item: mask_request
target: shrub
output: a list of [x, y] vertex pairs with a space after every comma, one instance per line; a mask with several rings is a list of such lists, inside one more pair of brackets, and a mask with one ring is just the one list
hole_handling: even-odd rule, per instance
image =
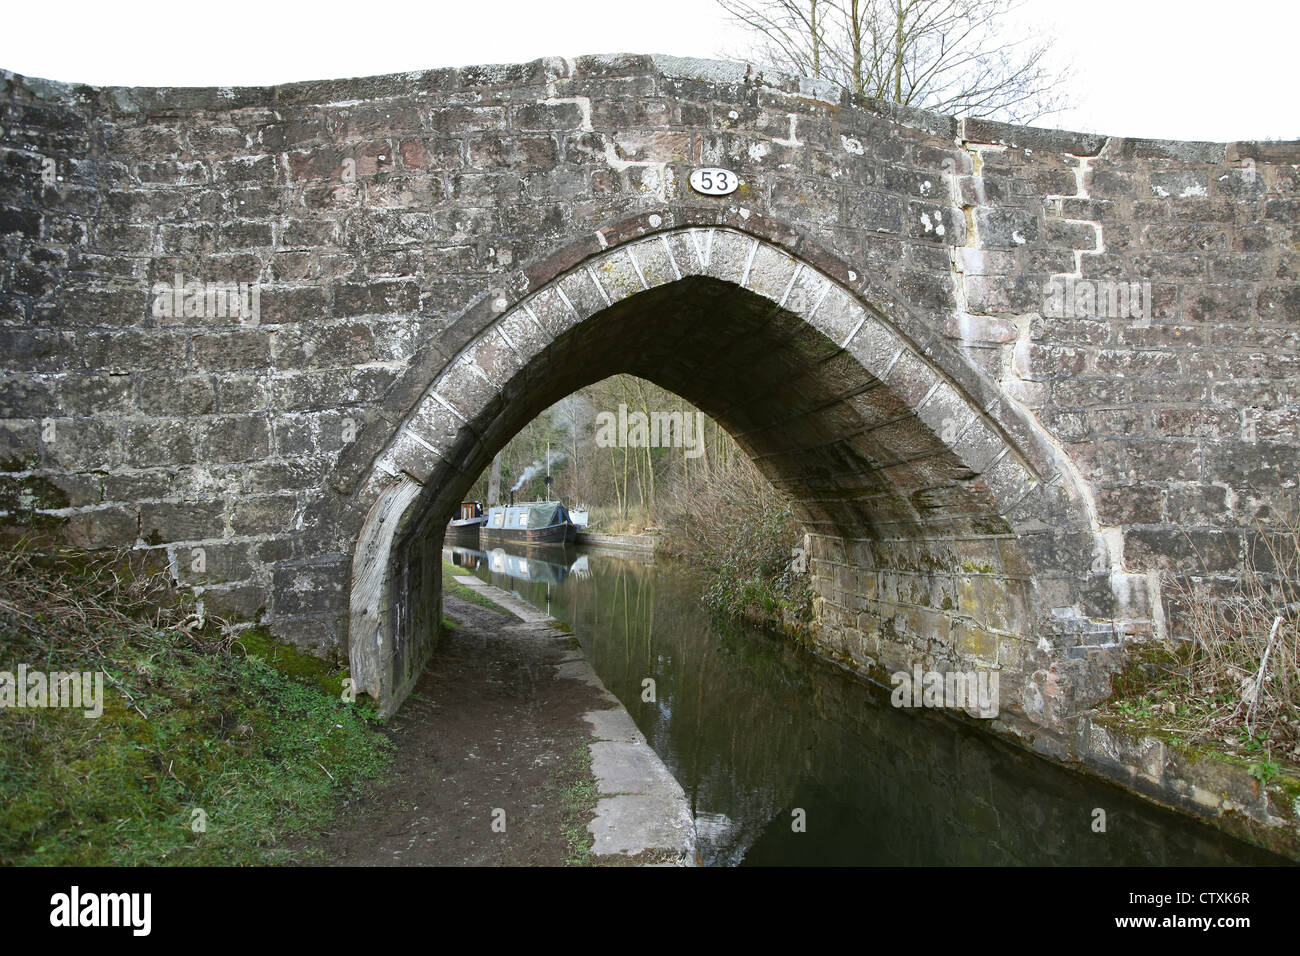
[[689, 485], [675, 486], [665, 507], [666, 551], [685, 557], [714, 574], [714, 580], [702, 597], [707, 607], [732, 616], [757, 617], [777, 624], [786, 614], [803, 621], [811, 618], [812, 596], [807, 574], [792, 568], [792, 550], [803, 541], [803, 531], [785, 500], [776, 492], [749, 459], [740, 454], [711, 468]]

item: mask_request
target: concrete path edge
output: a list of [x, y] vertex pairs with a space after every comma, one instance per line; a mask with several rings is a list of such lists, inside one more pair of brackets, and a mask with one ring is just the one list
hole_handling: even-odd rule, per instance
[[[690, 866], [698, 863], [696, 827], [684, 790], [646, 740], [621, 702], [607, 690], [581, 650], [570, 647], [556, 668], [558, 677], [581, 681], [596, 689], [611, 706], [583, 715], [592, 728], [591, 756], [598, 797], [595, 816], [587, 827], [593, 838], [592, 852], [597, 856], [638, 856], [646, 852], [659, 864]], [[538, 637], [569, 641], [572, 635], [558, 621], [508, 592], [470, 576], [455, 576], [455, 580], [501, 606], [527, 624], [535, 626]]]

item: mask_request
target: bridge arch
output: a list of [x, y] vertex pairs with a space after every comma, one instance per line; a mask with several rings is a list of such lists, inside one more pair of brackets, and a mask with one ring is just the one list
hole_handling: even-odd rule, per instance
[[1107, 546], [1068, 463], [1040, 428], [894, 294], [824, 251], [765, 221], [735, 225], [677, 224], [668, 213], [644, 215], [560, 251], [524, 276], [525, 290], [489, 289], [476, 306], [479, 326], [458, 353], [407, 390], [417, 394], [409, 410], [367, 462], [351, 492], [366, 515], [353, 552], [348, 649], [356, 687], [395, 709], [424, 665], [438, 628], [441, 528], [495, 451], [541, 410], [578, 388], [619, 372], [637, 374], [684, 396], [724, 426], [775, 486], [784, 491], [810, 532], [819, 650], [860, 671], [885, 673], [914, 666], [1000, 670], [1004, 713], [1037, 724], [1052, 724], [1100, 694], [1111, 662], [1088, 648], [1114, 643]]

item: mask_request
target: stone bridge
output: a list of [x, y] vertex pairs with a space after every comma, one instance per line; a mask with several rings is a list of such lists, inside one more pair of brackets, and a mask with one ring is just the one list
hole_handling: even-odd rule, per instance
[[[391, 712], [407, 693], [437, 637], [442, 524], [490, 457], [532, 416], [575, 389], [617, 372], [636, 373], [678, 393], [721, 422], [792, 502], [810, 534], [818, 648], [864, 673], [923, 667], [1000, 669], [1004, 726], [1048, 738], [1106, 693], [1125, 646], [1170, 628], [1169, 571], [1233, 583], [1295, 488], [1300, 357], [1300, 144], [1159, 142], [964, 121], [831, 94], [825, 86], [736, 64], [625, 55], [242, 89], [96, 89], [0, 74], [0, 507], [10, 528], [55, 532], [76, 547], [149, 549], [215, 613], [250, 622], [323, 655], [348, 655], [357, 684]], [[694, 193], [687, 176], [702, 165], [738, 172], [740, 189], [720, 198]]]

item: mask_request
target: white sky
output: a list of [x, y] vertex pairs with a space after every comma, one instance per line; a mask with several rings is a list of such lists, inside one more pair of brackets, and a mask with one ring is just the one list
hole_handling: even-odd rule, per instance
[[[378, 74], [446, 66], [527, 61], [542, 56], [626, 51], [710, 57], [745, 49], [745, 35], [709, 0], [478, 0], [422, 0], [348, 0], [310, 4], [269, 0], [207, 0], [201, 3], [62, 0], [58, 3], [9, 1], [0, 20], [0, 67], [30, 76], [100, 85], [235, 86]], [[1057, 51], [1074, 66], [1070, 89], [1075, 107], [1040, 124], [1120, 135], [1212, 140], [1300, 138], [1300, 106], [1296, 104], [1295, 51], [1300, 12], [1298, 0], [1240, 0], [1235, 4], [1197, 0], [1027, 0], [1021, 14], [1045, 34], [1057, 36]]]

